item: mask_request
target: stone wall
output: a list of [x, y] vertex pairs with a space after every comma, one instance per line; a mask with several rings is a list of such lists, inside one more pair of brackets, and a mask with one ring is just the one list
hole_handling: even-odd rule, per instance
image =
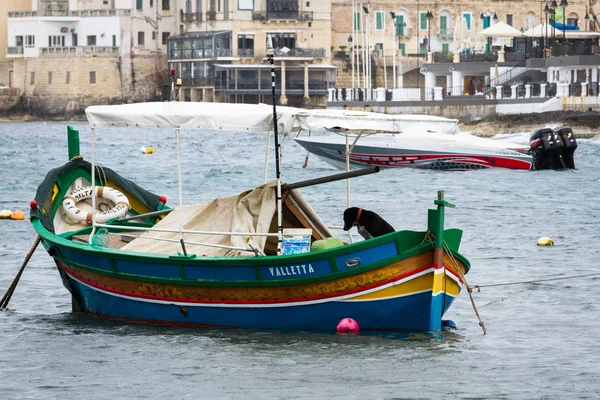
[[143, 56], [134, 55], [98, 54], [98, 55], [42, 57], [14, 60], [14, 86], [22, 90], [24, 110], [36, 116], [69, 116], [82, 113], [87, 106], [92, 105], [148, 101], [159, 98], [161, 84], [166, 83], [168, 78], [166, 61], [163, 54]]

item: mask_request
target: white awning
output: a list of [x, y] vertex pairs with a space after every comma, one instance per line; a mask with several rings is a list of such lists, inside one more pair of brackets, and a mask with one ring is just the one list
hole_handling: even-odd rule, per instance
[[498, 38], [503, 37], [518, 37], [522, 36], [521, 31], [505, 23], [500, 21], [489, 27], [481, 31], [479, 35], [486, 37], [494, 37]]
[[573, 38], [574, 39], [592, 39], [600, 37], [600, 32], [590, 31], [567, 30], [566, 30], [565, 35], [567, 39]]
[[554, 37], [563, 37], [563, 32], [557, 29], [553, 26], [549, 24], [543, 23], [536, 26], [524, 32], [522, 36], [528, 37], [532, 37], [537, 38], [546, 37], [551, 38], [554, 34]]
[[[197, 102], [156, 102], [152, 103], [140, 103], [120, 105], [92, 106], [86, 108], [86, 117], [93, 128], [106, 127], [182, 128], [187, 129], [204, 129], [213, 130], [267, 132], [273, 130], [273, 107], [265, 104], [240, 104]], [[278, 116], [279, 128], [287, 132], [292, 131], [293, 118], [292, 114], [288, 112]]]
[[[219, 130], [238, 132], [264, 132], [273, 131], [273, 109], [271, 105], [192, 102], [155, 102], [120, 105], [98, 106], [91, 106], [86, 109], [86, 115], [91, 126], [95, 128], [111, 127], [173, 128]], [[448, 133], [456, 133], [458, 124], [458, 120], [426, 115], [397, 115], [344, 110], [330, 110], [326, 109], [310, 110], [278, 105], [277, 109], [278, 133], [302, 130], [319, 130], [338, 127], [344, 129], [389, 132], [401, 132], [414, 131]]]

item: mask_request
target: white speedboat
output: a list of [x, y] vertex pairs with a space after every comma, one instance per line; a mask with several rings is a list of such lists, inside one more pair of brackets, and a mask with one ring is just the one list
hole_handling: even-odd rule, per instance
[[495, 167], [530, 170], [533, 159], [529, 152], [529, 146], [473, 136], [465, 133], [450, 134], [430, 131], [414, 131], [398, 133], [380, 133], [364, 135], [348, 135], [348, 141], [346, 137], [347, 133], [333, 134], [325, 136], [297, 137], [296, 142], [310, 152], [337, 168], [346, 169], [346, 147], [348, 142], [350, 167], [378, 166], [386, 168], [399, 167], [409, 167], [440, 170], [471, 170]]

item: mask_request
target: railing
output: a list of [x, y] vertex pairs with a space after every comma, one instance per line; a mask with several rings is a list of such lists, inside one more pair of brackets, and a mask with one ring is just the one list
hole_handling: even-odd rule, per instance
[[490, 86], [473, 87], [470, 91], [468, 86], [459, 86], [457, 87], [447, 87], [442, 89], [442, 98], [461, 98], [478, 99], [485, 98], [489, 92]]
[[[102, 10], [76, 10], [66, 11], [62, 14], [58, 15], [61, 16], [86, 17], [118, 16], [131, 16], [131, 10], [123, 9], [104, 9]], [[8, 12], [8, 18], [19, 18], [51, 16], [56, 14], [53, 13], [49, 15], [41, 11], [15, 11], [13, 12]]]
[[299, 14], [298, 19], [300, 21], [312, 21], [313, 19], [313, 11], [303, 11]]
[[[217, 87], [221, 88], [225, 88], [228, 90], [259, 90], [259, 83], [258, 79], [238, 79], [236, 89], [236, 83], [235, 79], [229, 79], [225, 82], [218, 82]], [[298, 90], [303, 91], [305, 87], [305, 79], [288, 79], [285, 86], [287, 91]], [[326, 90], [328, 87], [328, 82], [325, 80], [314, 78], [310, 78], [308, 84], [308, 90]], [[272, 90], [271, 80], [265, 79], [260, 80], [260, 91]], [[281, 81], [276, 81], [276, 90], [281, 90]]]
[[237, 55], [240, 57], [253, 57], [254, 55], [254, 49], [239, 49], [238, 47], [237, 51]]
[[131, 16], [131, 10], [123, 9], [105, 9], [103, 10], [77, 10], [69, 11], [69, 16], [86, 17], [112, 16]]
[[497, 54], [495, 53], [488, 53], [476, 54], [473, 53], [469, 54], [461, 54], [460, 57], [460, 62], [496, 62], [498, 58]]
[[206, 17], [207, 21], [216, 21], [216, 11], [214, 10], [209, 10], [208, 12], [207, 10]]
[[184, 13], [183, 16], [184, 21], [190, 23], [195, 21], [197, 22], [201, 22], [202, 20], [202, 13], [198, 12], [193, 12], [195, 13]]
[[324, 48], [317, 48], [313, 49], [305, 48], [295, 48], [288, 51], [289, 52], [285, 52], [279, 49], [274, 49], [274, 55], [278, 57], [325, 57], [326, 52]]
[[7, 47], [7, 55], [23, 55], [23, 46], [13, 46], [11, 47]]
[[168, 60], [182, 60], [201, 59], [221, 57], [230, 57], [232, 54], [230, 49], [216, 49], [218, 50], [210, 49], [182, 49], [178, 50], [172, 50], [169, 52], [169, 56]]
[[497, 86], [500, 84], [506, 83], [524, 73], [527, 71], [527, 67], [514, 67], [497, 76], [499, 77], [493, 76], [490, 80], [490, 86]]
[[252, 20], [267, 20], [266, 13], [261, 11], [257, 12], [253, 11], [252, 14]]
[[453, 31], [450, 29], [439, 29], [438, 32], [438, 37], [444, 39], [452, 39], [453, 37]]
[[113, 46], [79, 46], [75, 47], [40, 47], [40, 55], [43, 56], [61, 55], [68, 54], [113, 54], [119, 52], [119, 47]]

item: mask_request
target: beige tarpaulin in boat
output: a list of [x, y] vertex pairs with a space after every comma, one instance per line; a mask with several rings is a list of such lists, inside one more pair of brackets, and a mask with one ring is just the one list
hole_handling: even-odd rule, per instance
[[[231, 197], [221, 198], [183, 207], [184, 217], [184, 230], [208, 231], [215, 232], [276, 233], [276, 220], [275, 181]], [[199, 245], [194, 243], [211, 244], [249, 249], [249, 245], [268, 254], [273, 254], [277, 244], [277, 237], [268, 238], [263, 236], [243, 236], [184, 233], [187, 253], [202, 256], [250, 256], [255, 254], [251, 252]], [[324, 223], [298, 191], [294, 190], [284, 194], [283, 228], [313, 228], [313, 238], [319, 239], [332, 236]], [[181, 253], [180, 236], [179, 232], [167, 232], [147, 231], [123, 247], [122, 250], [163, 254], [174, 254]], [[179, 230], [180, 209], [176, 209], [154, 226], [154, 228]]]

